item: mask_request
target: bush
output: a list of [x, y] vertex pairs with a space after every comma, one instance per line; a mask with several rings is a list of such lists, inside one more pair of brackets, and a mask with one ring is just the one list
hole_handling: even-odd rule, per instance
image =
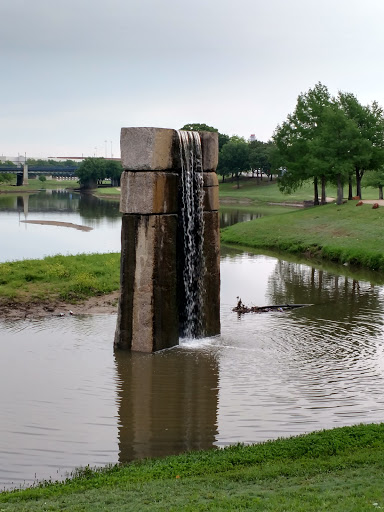
[[0, 173], [0, 183], [11, 183], [13, 181], [14, 175], [9, 173]]
[[38, 179], [39, 179], [39, 181], [43, 183], [44, 182], [46, 181], [46, 177], [44, 175], [40, 175]]

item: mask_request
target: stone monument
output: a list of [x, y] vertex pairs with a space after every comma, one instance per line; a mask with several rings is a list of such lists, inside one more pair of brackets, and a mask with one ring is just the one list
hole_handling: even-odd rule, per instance
[[[121, 240], [121, 286], [115, 342], [116, 348], [147, 352], [152, 352], [178, 345], [179, 335], [196, 337], [217, 335], [220, 331], [220, 273], [218, 195], [218, 180], [215, 172], [218, 161], [218, 134], [213, 132], [185, 132], [160, 128], [121, 128], [121, 153], [122, 165], [120, 210], [123, 214]], [[201, 248], [202, 260], [192, 272], [192, 293], [188, 289], [186, 274], [191, 258], [188, 244], [190, 239], [196, 239]], [[192, 181], [201, 184], [201, 191], [193, 189], [189, 191], [193, 204], [187, 206], [183, 187]], [[201, 215], [201, 222], [185, 228], [185, 218], [192, 210], [192, 215]], [[191, 330], [188, 326], [191, 321], [185, 309], [193, 309], [198, 318], [197, 327]], [[197, 304], [189, 307], [191, 293]], [[193, 207], [199, 194], [201, 207]]]

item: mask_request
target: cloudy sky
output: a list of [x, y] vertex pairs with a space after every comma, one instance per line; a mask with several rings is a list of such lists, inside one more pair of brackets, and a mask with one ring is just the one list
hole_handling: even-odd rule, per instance
[[294, 108], [297, 96], [321, 80], [334, 95], [339, 90], [353, 92], [363, 104], [376, 100], [384, 106], [384, 28], [384, 0], [196, 0], [188, 2], [180, 0], [0, 0], [0, 154], [9, 155], [26, 154], [31, 157], [91, 155], [106, 156], [119, 156], [119, 136], [121, 126], [151, 126], [179, 128], [186, 123], [197, 122], [215, 126], [223, 133], [248, 137], [253, 132], [259, 140], [268, 140], [277, 124], [281, 123]]

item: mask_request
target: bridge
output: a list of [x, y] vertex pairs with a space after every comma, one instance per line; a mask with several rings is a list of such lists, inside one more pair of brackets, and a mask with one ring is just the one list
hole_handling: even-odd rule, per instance
[[[77, 172], [78, 166], [69, 166], [65, 167], [61, 166], [50, 166], [52, 167], [44, 166], [27, 166], [27, 174], [45, 175], [49, 175], [57, 177], [75, 177]], [[14, 174], [25, 173], [25, 166], [23, 165], [22, 167], [8, 166], [0, 166], [0, 173]]]

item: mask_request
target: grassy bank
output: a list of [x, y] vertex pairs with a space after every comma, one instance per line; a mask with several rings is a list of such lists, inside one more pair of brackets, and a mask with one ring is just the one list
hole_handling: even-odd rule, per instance
[[59, 255], [38, 260], [26, 260], [4, 263], [0, 263], [0, 305], [12, 302], [23, 303], [65, 301], [74, 303], [95, 295], [105, 294], [119, 289], [120, 263], [120, 253], [109, 253], [107, 254], [84, 254], [72, 256], [65, 256]]
[[16, 186], [15, 184], [9, 185], [4, 184], [0, 182], [0, 193], [19, 193], [19, 194], [31, 191], [34, 191], [48, 189], [69, 188], [73, 189], [79, 187], [77, 180], [56, 180], [54, 179], [43, 182], [37, 179], [29, 179], [28, 185]]
[[238, 244], [260, 249], [264, 248], [303, 254], [342, 263], [348, 263], [376, 270], [384, 270], [384, 208], [372, 209], [372, 205], [364, 204], [356, 208], [356, 201], [351, 201], [340, 206], [332, 204], [259, 219], [250, 222], [238, 224], [223, 229], [221, 238], [224, 243]]
[[78, 476], [64, 483], [53, 483], [21, 491], [0, 493], [0, 510], [29, 511], [102, 511], [142, 510], [165, 511], [257, 510], [268, 511], [345, 511], [356, 512], [371, 511], [384, 506], [383, 480], [384, 462], [384, 424], [340, 428], [287, 439], [282, 439], [252, 446], [234, 446], [224, 449], [143, 461], [96, 471], [87, 468], [78, 472]]

